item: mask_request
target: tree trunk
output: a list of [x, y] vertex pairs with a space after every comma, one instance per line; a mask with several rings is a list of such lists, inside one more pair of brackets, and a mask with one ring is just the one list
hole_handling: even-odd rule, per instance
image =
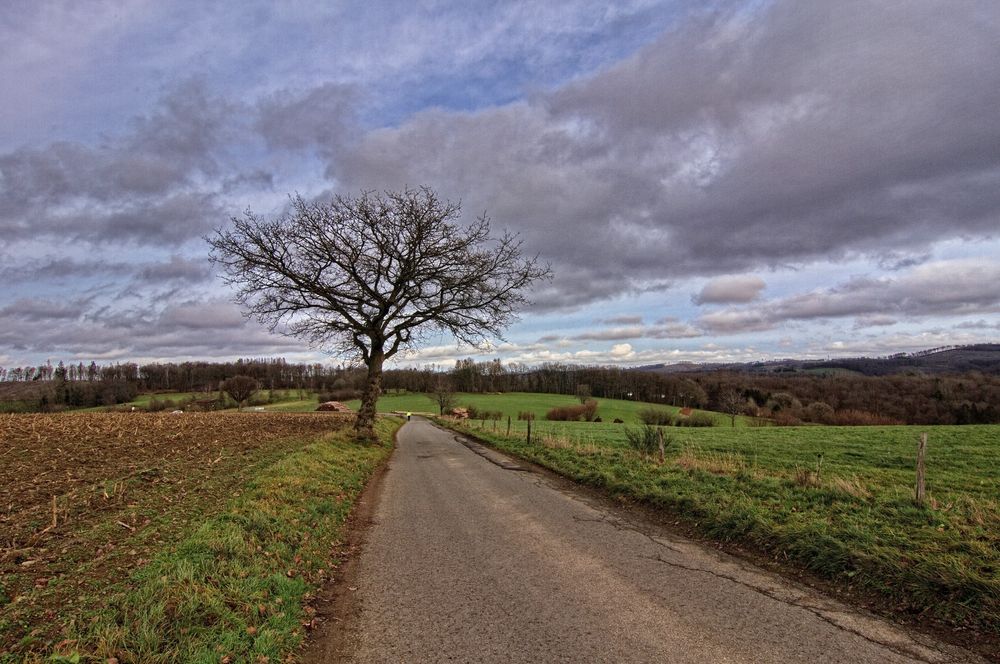
[[368, 367], [368, 376], [362, 398], [362, 402], [355, 423], [355, 429], [358, 434], [368, 438], [373, 442], [376, 438], [374, 427], [377, 401], [381, 393], [382, 370], [384, 359], [384, 352], [373, 352]]

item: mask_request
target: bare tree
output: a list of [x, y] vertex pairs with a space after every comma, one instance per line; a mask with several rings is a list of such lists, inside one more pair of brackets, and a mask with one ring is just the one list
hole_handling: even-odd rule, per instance
[[238, 410], [242, 409], [244, 403], [252, 397], [259, 390], [259, 385], [257, 381], [251, 377], [243, 375], [238, 375], [225, 380], [222, 384], [222, 388], [233, 400], [237, 402]]
[[735, 417], [745, 411], [747, 404], [747, 399], [738, 390], [730, 389], [722, 393], [719, 398], [720, 410], [731, 417], [731, 426], [735, 428]]
[[451, 380], [443, 376], [439, 376], [434, 385], [432, 391], [427, 395], [439, 406], [439, 415], [444, 415], [446, 411], [452, 409], [456, 405], [457, 400]]
[[509, 233], [492, 239], [486, 215], [466, 226], [457, 225], [461, 205], [439, 199], [433, 190], [425, 187], [397, 192], [364, 192], [357, 196], [336, 196], [330, 203], [308, 202], [296, 195], [291, 202], [291, 210], [270, 222], [249, 211], [209, 238], [213, 263], [222, 268], [226, 281], [237, 288], [236, 298], [253, 316], [271, 328], [343, 354], [359, 357], [367, 367], [367, 380], [355, 426], [358, 433], [374, 439], [374, 421], [384, 362], [432, 331], [448, 332], [460, 340], [474, 345], [491, 336], [500, 337], [503, 329], [516, 318], [516, 310], [526, 302], [524, 290], [534, 282], [550, 276], [550, 268], [522, 255], [520, 238]]

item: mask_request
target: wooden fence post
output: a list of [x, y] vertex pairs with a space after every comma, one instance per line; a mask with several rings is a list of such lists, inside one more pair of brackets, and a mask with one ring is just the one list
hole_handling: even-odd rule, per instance
[[663, 429], [659, 426], [657, 429], [658, 444], [659, 456], [659, 463], [662, 465], [665, 461], [665, 455], [664, 440]]
[[506, 437], [510, 438], [511, 426], [511, 417], [512, 416], [508, 415], [507, 420], [507, 424]]
[[526, 440], [527, 444], [531, 444], [531, 424], [532, 420], [530, 417], [527, 421], [527, 435]]
[[917, 505], [923, 505], [925, 501], [925, 457], [927, 441], [927, 432], [921, 434], [917, 452], [916, 477], [915, 497]]

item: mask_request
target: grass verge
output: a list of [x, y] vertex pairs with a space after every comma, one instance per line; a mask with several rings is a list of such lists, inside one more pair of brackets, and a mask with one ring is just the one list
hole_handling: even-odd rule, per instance
[[[684, 430], [668, 429], [667, 461], [661, 465], [629, 448], [619, 433], [609, 429], [599, 438], [591, 425], [569, 423], [547, 435], [539, 431], [530, 445], [521, 434], [511, 438], [475, 424], [457, 425], [449, 425], [472, 434], [501, 450], [539, 464], [582, 483], [665, 510], [707, 537], [751, 547], [785, 564], [806, 569], [843, 589], [878, 598], [883, 608], [989, 635], [995, 641], [1000, 631], [1000, 427], [820, 427]], [[916, 438], [925, 429], [930, 435], [932, 451], [928, 460], [930, 498], [925, 506], [913, 503], [913, 468]]]
[[208, 517], [178, 543], [162, 550], [123, 583], [108, 591], [105, 606], [89, 616], [82, 616], [76, 627], [76, 637], [63, 642], [54, 654], [56, 661], [71, 661], [73, 657], [148, 663], [187, 662], [281, 662], [297, 649], [311, 624], [311, 610], [306, 604], [314, 591], [330, 577], [331, 551], [339, 542], [346, 517], [367, 480], [391, 451], [390, 441], [400, 422], [380, 419], [378, 429], [385, 446], [365, 446], [354, 443], [347, 428], [335, 432], [279, 460], [256, 475], [221, 512]]

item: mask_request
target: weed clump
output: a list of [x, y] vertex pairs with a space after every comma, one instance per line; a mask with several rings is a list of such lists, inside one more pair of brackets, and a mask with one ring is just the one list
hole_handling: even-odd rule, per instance
[[635, 428], [627, 427], [624, 431], [629, 447], [648, 457], [658, 451], [661, 440], [665, 449], [670, 445], [671, 439], [663, 433], [659, 427], [645, 423], [643, 426]]

